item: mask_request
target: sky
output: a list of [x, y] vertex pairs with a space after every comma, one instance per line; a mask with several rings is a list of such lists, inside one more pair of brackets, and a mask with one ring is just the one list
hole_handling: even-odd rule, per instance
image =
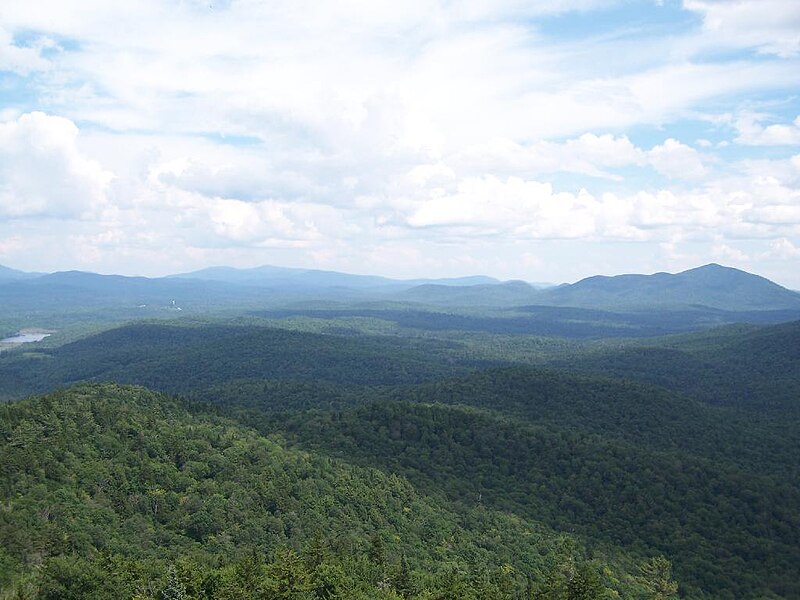
[[154, 277], [216, 265], [247, 267], [270, 264], [402, 277], [484, 275], [541, 282], [569, 282], [594, 274], [674, 272], [712, 262], [738, 267], [800, 290], [800, 3], [795, 0], [342, 0], [338, 2], [229, 0], [2, 0], [0, 7], [0, 264], [28, 271], [84, 270]]

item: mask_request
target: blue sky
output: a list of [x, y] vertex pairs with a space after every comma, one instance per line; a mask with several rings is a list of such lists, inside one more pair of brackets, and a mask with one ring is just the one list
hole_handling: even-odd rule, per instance
[[793, 0], [584, 0], [346, 1], [342, 2], [146, 0], [114, 3], [99, 0], [4, 0], [0, 12], [0, 264], [30, 270], [80, 269], [128, 274], [158, 275], [221, 264], [245, 267], [271, 263], [402, 277], [483, 274], [534, 281], [570, 282], [588, 275], [682, 270], [712, 261], [740, 267], [800, 290], [800, 3]]

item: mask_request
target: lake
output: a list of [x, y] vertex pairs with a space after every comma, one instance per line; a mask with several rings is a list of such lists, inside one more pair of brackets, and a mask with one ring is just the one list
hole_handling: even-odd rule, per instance
[[52, 334], [48, 332], [40, 333], [42, 332], [20, 332], [14, 336], [8, 337], [0, 340], [0, 344], [21, 344], [41, 341]]

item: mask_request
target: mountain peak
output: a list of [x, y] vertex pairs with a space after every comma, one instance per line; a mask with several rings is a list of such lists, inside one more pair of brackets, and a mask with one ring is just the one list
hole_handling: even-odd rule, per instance
[[765, 278], [742, 270], [713, 263], [705, 265], [674, 274], [658, 273], [651, 275], [622, 275], [611, 277], [592, 277], [544, 293], [547, 300], [558, 305], [584, 307], [598, 307], [612, 309], [634, 309], [660, 307], [702, 306], [729, 311], [795, 309], [800, 307], [800, 295], [785, 288]]
[[686, 270], [676, 274], [677, 275], [681, 275], [691, 273], [737, 273], [755, 277], [757, 276], [737, 268], [721, 265], [717, 263], [709, 263], [704, 265]]

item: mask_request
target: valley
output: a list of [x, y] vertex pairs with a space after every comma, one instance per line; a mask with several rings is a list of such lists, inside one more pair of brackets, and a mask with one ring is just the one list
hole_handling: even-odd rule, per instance
[[[111, 585], [133, 598], [144, 589], [182, 588], [192, 597], [425, 598], [792, 598], [800, 595], [800, 412], [800, 331], [792, 296], [755, 277], [753, 301], [747, 299], [747, 275], [713, 266], [681, 296], [672, 279], [664, 305], [648, 309], [496, 303], [498, 281], [459, 281], [452, 294], [473, 293], [464, 305], [421, 304], [377, 297], [342, 300], [362, 288], [327, 290], [328, 276], [299, 304], [281, 296], [192, 309], [146, 319], [125, 317], [117, 307], [130, 285], [80, 277], [97, 308], [41, 305], [38, 318], [66, 325], [49, 338], [0, 353], [0, 468], [2, 472], [0, 587], [6, 595], [37, 589], [41, 597], [103, 597]], [[706, 278], [736, 282], [737, 307], [719, 284], [707, 285], [708, 304], [700, 304]], [[19, 282], [0, 284], [0, 295], [28, 294], [34, 278]], [[139, 282], [133, 302], [144, 302], [162, 283]], [[208, 293], [240, 294], [235, 283], [211, 282]], [[20, 323], [18, 308], [5, 307], [2, 322]], [[409, 284], [379, 281], [380, 293]]]

